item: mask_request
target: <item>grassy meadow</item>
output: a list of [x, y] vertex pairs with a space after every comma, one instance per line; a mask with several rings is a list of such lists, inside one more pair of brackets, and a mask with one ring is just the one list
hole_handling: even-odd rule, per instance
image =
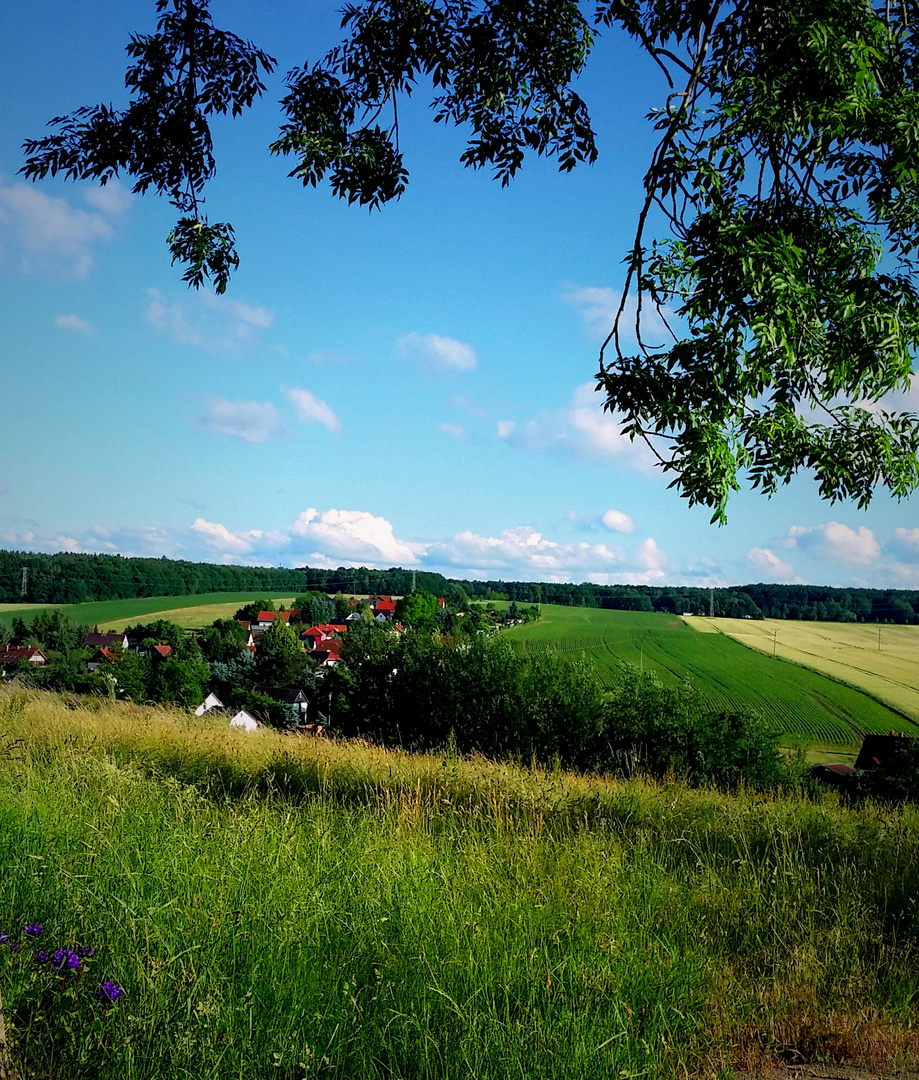
[[176, 597], [162, 596], [91, 602], [81, 604], [61, 605], [1, 604], [0, 609], [0, 621], [9, 624], [18, 616], [28, 620], [41, 608], [58, 608], [78, 623], [99, 627], [100, 631], [117, 630], [136, 622], [168, 619], [184, 627], [205, 627], [218, 618], [232, 617], [239, 608], [255, 599], [272, 598], [277, 606], [281, 604], [290, 605], [294, 597], [288, 595], [264, 592], [215, 593], [195, 594]]
[[4, 689], [0, 690], [0, 928], [13, 938], [25, 923], [41, 922], [48, 946], [92, 944], [87, 974], [60, 977], [68, 992], [113, 978], [126, 992], [112, 1008], [75, 1010], [72, 1037], [61, 1025], [44, 1032], [21, 992], [27, 956], [0, 949], [0, 988], [18, 1062], [26, 1077], [237, 1080], [504, 1078], [730, 1077], [734, 1070], [774, 1062], [862, 1060], [879, 1069], [919, 1050], [919, 922], [919, 817], [915, 811], [853, 810], [787, 795], [725, 794], [670, 784], [622, 783], [443, 755], [414, 756], [353, 744], [296, 739], [265, 730], [250, 736], [180, 712]]
[[[823, 672], [802, 666], [794, 657], [771, 656], [771, 633], [769, 655], [723, 633], [699, 633], [699, 629], [712, 629], [711, 620], [688, 619], [660, 614], [542, 605], [542, 620], [503, 631], [526, 651], [551, 650], [592, 663], [603, 678], [612, 680], [623, 661], [654, 671], [666, 684], [690, 680], [716, 709], [729, 711], [744, 708], [758, 710], [789, 739], [840, 747], [855, 746], [865, 732], [898, 729], [919, 735], [919, 694], [919, 687], [909, 696], [904, 682], [903, 705], [877, 698], [875, 687], [860, 683], [852, 686], [841, 667]], [[761, 623], [743, 620], [715, 620], [721, 629], [727, 623], [736, 624], [738, 634], [754, 634]], [[782, 630], [791, 633], [791, 628], [831, 625], [781, 622]], [[882, 635], [901, 628], [882, 627]]]

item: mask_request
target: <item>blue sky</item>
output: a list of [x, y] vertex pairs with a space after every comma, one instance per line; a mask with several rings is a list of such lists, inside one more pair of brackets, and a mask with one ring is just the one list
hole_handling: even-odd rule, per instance
[[166, 201], [131, 196], [129, 185], [26, 184], [18, 174], [23, 139], [38, 136], [49, 118], [101, 100], [123, 106], [124, 47], [130, 33], [154, 27], [153, 3], [130, 0], [35, 0], [0, 11], [5, 60], [0, 76], [0, 332], [6, 404], [0, 454], [0, 546], [25, 550], [76, 550], [278, 565], [416, 566], [459, 577], [719, 585], [768, 580], [899, 588], [919, 586], [919, 524], [916, 499], [899, 503], [879, 494], [867, 511], [821, 502], [810, 479], [800, 478], [770, 501], [743, 491], [729, 505], [729, 525], [719, 528], [671, 491], [639, 446], [621, 438], [591, 387], [599, 345], [610, 324], [652, 135], [644, 115], [663, 100], [660, 79], [630, 42], [613, 34], [600, 43], [578, 90], [591, 106], [600, 152], [598, 164], [561, 176], [550, 162], [530, 161], [508, 189], [459, 166], [463, 135], [433, 124], [422, 92], [402, 114], [402, 139], [412, 180], [402, 201], [372, 215], [287, 179], [285, 164], [265, 150], [276, 133], [285, 71], [319, 58], [337, 37], [336, 4], [211, 2], [215, 23], [253, 40], [279, 60], [265, 97], [247, 117], [214, 125], [219, 176], [208, 191], [208, 215], [234, 224], [242, 263], [225, 297], [186, 290], [163, 242], [176, 215]]

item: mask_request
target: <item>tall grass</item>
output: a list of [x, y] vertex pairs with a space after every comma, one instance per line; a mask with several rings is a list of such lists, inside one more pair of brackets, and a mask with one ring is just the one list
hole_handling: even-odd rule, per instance
[[[17, 1057], [26, 1077], [369, 1078], [712, 1076], [763, 1060], [863, 1057], [880, 1066], [915, 1048], [919, 1005], [917, 897], [919, 893], [919, 820], [913, 810], [892, 814], [778, 796], [691, 791], [678, 782], [625, 784], [447, 755], [421, 756], [258, 733], [253, 737], [175, 712], [0, 691], [0, 930], [39, 920], [52, 935], [97, 946], [96, 965], [126, 988], [95, 1058], [48, 1065], [18, 1027]], [[0, 954], [0, 990], [11, 1015], [9, 959]]]

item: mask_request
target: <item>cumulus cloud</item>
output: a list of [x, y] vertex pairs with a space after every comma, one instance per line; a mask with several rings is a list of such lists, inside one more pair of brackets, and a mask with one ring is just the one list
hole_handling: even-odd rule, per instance
[[616, 580], [621, 583], [635, 585], [649, 585], [663, 582], [666, 576], [665, 569], [667, 559], [653, 538], [646, 538], [630, 558], [624, 561], [623, 567], [618, 573]]
[[634, 532], [635, 527], [633, 519], [626, 513], [611, 508], [604, 513], [602, 517], [602, 523], [610, 530], [629, 534]]
[[289, 529], [291, 537], [310, 548], [312, 553], [318, 553], [354, 563], [372, 565], [417, 564], [421, 548], [399, 539], [395, 536], [392, 524], [384, 518], [364, 511], [332, 509], [321, 512], [312, 507], [301, 513]]
[[242, 439], [250, 443], [262, 443], [279, 434], [282, 429], [281, 419], [272, 403], [243, 402], [234, 403], [222, 398], [216, 397], [206, 400], [204, 413], [192, 419], [192, 424], [201, 430], [222, 434]]
[[791, 581], [794, 577], [794, 568], [789, 564], [783, 561], [768, 548], [753, 548], [747, 553], [746, 560], [748, 565], [758, 573], [764, 576], [767, 581]]
[[204, 291], [200, 291], [180, 300], [170, 301], [158, 289], [149, 289], [145, 319], [149, 325], [178, 344], [202, 349], [214, 355], [234, 354], [254, 348], [259, 342], [261, 333], [272, 325], [275, 314], [268, 308]]
[[55, 317], [54, 321], [57, 326], [62, 329], [72, 330], [86, 334], [92, 334], [94, 330], [93, 326], [89, 323], [81, 319], [76, 315], [72, 313]]
[[444, 422], [438, 425], [439, 429], [442, 433], [458, 440], [463, 441], [468, 438], [468, 434], [465, 428], [460, 425]]
[[895, 555], [907, 563], [919, 563], [919, 528], [909, 529], [899, 527], [894, 530], [893, 536], [888, 546]]
[[[610, 334], [621, 300], [621, 292], [607, 287], [572, 287], [563, 293], [563, 300], [578, 311], [589, 336], [595, 341], [602, 341]], [[652, 348], [673, 340], [663, 320], [652, 305], [644, 304], [642, 311], [642, 340]], [[620, 338], [625, 346], [635, 345], [634, 331], [636, 307], [634, 297], [630, 296], [626, 303], [620, 326]]]
[[289, 401], [295, 406], [298, 418], [302, 422], [317, 423], [321, 424], [334, 434], [339, 434], [342, 429], [341, 422], [330, 406], [307, 390], [298, 388], [283, 390]]
[[252, 541], [250, 537], [233, 533], [222, 524], [210, 522], [200, 517], [193, 522], [191, 527], [202, 539], [208, 546], [223, 552], [239, 554], [248, 554], [252, 549]]
[[449, 372], [465, 372], [473, 370], [477, 365], [477, 357], [474, 349], [469, 345], [454, 339], [434, 334], [424, 335], [414, 332], [400, 338], [396, 343], [396, 348], [400, 355], [418, 364], [432, 374], [441, 374]]
[[507, 571], [530, 577], [542, 577], [548, 580], [566, 580], [572, 575], [582, 576], [586, 574], [605, 573], [622, 563], [621, 553], [603, 544], [589, 544], [585, 542], [570, 544], [561, 543], [545, 538], [538, 530], [526, 526], [503, 531], [499, 536], [482, 536], [468, 530], [457, 533], [451, 540], [429, 545], [425, 553], [425, 562], [430, 565], [457, 568], [476, 576], [488, 575], [497, 571]]
[[856, 530], [834, 521], [818, 526], [792, 526], [786, 535], [785, 546], [798, 549], [817, 559], [850, 565], [867, 566], [876, 563], [880, 554], [880, 548], [873, 531], [862, 525]]
[[579, 458], [603, 460], [647, 472], [652, 472], [656, 458], [643, 440], [632, 440], [621, 434], [621, 420], [615, 415], [602, 410], [600, 396], [594, 392], [594, 383], [580, 385], [574, 392], [569, 403], [561, 409], [544, 412], [521, 426], [508, 421], [499, 422], [498, 435], [509, 443], [527, 451], [558, 453]]
[[51, 195], [29, 183], [0, 184], [0, 262], [13, 266], [22, 274], [39, 272], [79, 279], [85, 278], [94, 266], [94, 247], [100, 242], [110, 240], [115, 234], [114, 224], [122, 217], [131, 196], [114, 180], [105, 188], [85, 188], [82, 195], [92, 209], [88, 211], [74, 206], [66, 199]]

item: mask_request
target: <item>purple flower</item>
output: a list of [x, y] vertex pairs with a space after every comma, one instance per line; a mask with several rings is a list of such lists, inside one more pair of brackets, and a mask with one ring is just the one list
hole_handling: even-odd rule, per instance
[[32, 924], [26, 924], [23, 928], [23, 933], [28, 937], [32, 937], [36, 938], [41, 936], [43, 932], [42, 926], [37, 923]]
[[40, 965], [49, 962], [49, 956], [44, 950], [40, 949], [35, 952], [35, 962]]
[[115, 981], [106, 980], [95, 990], [95, 995], [101, 1002], [110, 1003], [115, 1001], [123, 995], [124, 991]]
[[8, 936], [4, 932], [0, 931], [0, 945], [6, 945], [9, 941]]
[[55, 969], [59, 971], [78, 970], [80, 966], [80, 959], [75, 952], [69, 949], [59, 949], [54, 955], [52, 959], [52, 963]]
[[8, 946], [10, 952], [15, 954], [20, 952], [22, 947], [20, 943], [16, 942], [10, 942]]
[[94, 951], [93, 947], [89, 946], [84, 946], [78, 949], [78, 955], [82, 958], [88, 958], [94, 956]]

